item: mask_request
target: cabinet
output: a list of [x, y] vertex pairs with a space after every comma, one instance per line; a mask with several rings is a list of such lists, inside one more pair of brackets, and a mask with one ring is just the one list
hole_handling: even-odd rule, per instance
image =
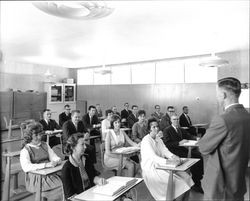
[[48, 93], [48, 98], [47, 102], [50, 104], [55, 103], [74, 103], [76, 100], [76, 85], [74, 84], [59, 83], [53, 84], [47, 84], [46, 82], [45, 87], [45, 91], [49, 92]]

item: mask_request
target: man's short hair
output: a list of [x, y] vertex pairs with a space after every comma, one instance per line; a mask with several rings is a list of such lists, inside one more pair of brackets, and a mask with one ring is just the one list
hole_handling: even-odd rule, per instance
[[50, 112], [52, 110], [48, 109], [44, 109], [43, 111], [43, 115], [45, 112]]
[[218, 81], [218, 87], [221, 88], [222, 88], [231, 94], [238, 98], [239, 98], [239, 97], [241, 93], [241, 84], [239, 80], [233, 77], [225, 77], [227, 78], [223, 78], [219, 80]]
[[170, 109], [174, 109], [174, 107], [173, 106], [169, 106], [168, 105], [167, 110]]
[[90, 105], [88, 108], [88, 110], [91, 110], [92, 108], [95, 109], [97, 108], [93, 105]]
[[137, 105], [132, 105], [131, 109], [132, 108], [133, 109], [135, 107], [139, 108], [138, 107]]
[[160, 109], [160, 105], [155, 105], [154, 109], [155, 107], [155, 110], [158, 106]]
[[126, 102], [125, 104], [124, 102], [124, 107], [127, 103], [128, 105], [130, 104]]
[[189, 107], [187, 106], [183, 106], [182, 110], [183, 108], [183, 110]]
[[64, 106], [65, 110], [68, 106], [69, 107], [71, 106], [67, 104]]
[[80, 110], [72, 110], [71, 114], [73, 117], [75, 113], [79, 113], [80, 115]]

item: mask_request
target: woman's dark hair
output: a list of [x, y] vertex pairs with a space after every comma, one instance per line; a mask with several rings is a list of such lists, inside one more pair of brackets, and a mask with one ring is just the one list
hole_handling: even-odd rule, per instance
[[82, 138], [83, 138], [83, 134], [81, 133], [74, 133], [76, 134], [72, 134], [68, 139], [66, 143], [65, 150], [66, 153], [71, 155], [73, 153], [73, 149], [75, 148], [77, 144], [79, 139]]
[[113, 115], [111, 122], [110, 121], [111, 127], [109, 128], [114, 129], [114, 127], [113, 123], [118, 120], [120, 120], [121, 122], [121, 120], [120, 116], [115, 114], [116, 115]]
[[44, 131], [43, 132], [43, 128], [42, 124], [41, 124], [38, 122], [33, 122], [31, 123], [27, 125], [26, 124], [26, 129], [24, 131], [24, 141], [22, 147], [24, 147], [24, 146], [32, 141], [32, 135], [34, 134], [43, 133]]
[[148, 121], [148, 129], [149, 133], [151, 129], [151, 125], [153, 122], [157, 122], [158, 125], [158, 122], [156, 118], [150, 118]]
[[146, 115], [146, 114], [145, 110], [139, 110], [138, 112], [138, 116], [142, 115], [142, 114]]
[[114, 112], [110, 109], [107, 109], [105, 112], [106, 117], [107, 117], [109, 113], [113, 113]]

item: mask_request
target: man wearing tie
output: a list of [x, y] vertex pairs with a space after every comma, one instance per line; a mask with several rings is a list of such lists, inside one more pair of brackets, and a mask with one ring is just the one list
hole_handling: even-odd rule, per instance
[[[179, 123], [179, 117], [175, 114], [170, 117], [171, 119], [171, 126], [168, 127], [163, 130], [163, 139], [162, 139], [164, 143], [169, 150], [169, 151], [178, 156], [184, 158], [186, 158], [188, 154], [188, 150], [186, 147], [180, 146], [178, 145], [182, 145], [189, 140], [196, 140], [196, 137], [189, 134], [183, 129], [180, 128]], [[192, 188], [194, 190], [198, 192], [203, 193], [203, 191], [201, 187], [201, 180], [203, 176], [203, 160], [201, 155], [197, 149], [193, 149], [191, 152], [191, 158], [198, 158], [201, 160], [191, 167], [192, 178], [195, 184]]]
[[184, 106], [183, 108], [183, 112], [180, 116], [180, 120], [179, 120], [180, 122], [179, 123], [181, 127], [186, 127], [188, 132], [192, 135], [196, 136], [197, 135], [195, 127], [192, 126], [192, 123], [190, 118], [188, 114], [188, 110], [189, 111], [187, 106]]
[[[47, 135], [51, 135], [52, 134], [54, 130], [58, 130], [61, 129], [61, 128], [55, 120], [51, 119], [51, 110], [49, 109], [45, 109], [43, 112], [43, 119], [39, 121], [42, 124], [43, 128], [43, 129]], [[59, 134], [55, 135], [57, 136], [50, 136], [49, 139], [49, 145], [51, 148], [56, 145], [59, 144], [60, 144], [60, 139], [61, 135]], [[47, 140], [47, 136], [45, 135], [43, 136], [42, 137], [42, 141], [46, 141]]]

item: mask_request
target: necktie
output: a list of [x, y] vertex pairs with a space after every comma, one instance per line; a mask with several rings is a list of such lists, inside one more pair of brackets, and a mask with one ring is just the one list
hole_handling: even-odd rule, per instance
[[190, 126], [191, 126], [191, 121], [188, 115], [186, 115], [186, 117]]

